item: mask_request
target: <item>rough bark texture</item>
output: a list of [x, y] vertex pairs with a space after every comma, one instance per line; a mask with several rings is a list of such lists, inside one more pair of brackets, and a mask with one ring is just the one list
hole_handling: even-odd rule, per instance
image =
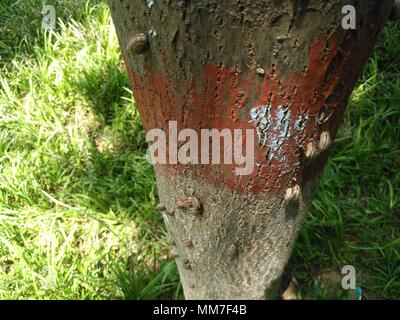
[[[318, 177], [326, 161], [328, 149], [320, 135], [324, 132], [333, 140], [340, 124], [349, 97], [391, 9], [393, 0], [278, 0], [198, 0], [194, 1], [148, 0], [109, 0], [114, 21], [132, 85], [135, 98], [145, 129], [161, 128], [168, 132], [168, 121], [178, 121], [178, 129], [191, 128], [198, 132], [202, 129], [256, 129], [258, 134], [255, 157], [257, 165], [253, 174], [246, 176], [235, 176], [233, 165], [173, 165], [155, 166], [161, 203], [167, 208], [164, 217], [169, 233], [175, 242], [178, 255], [177, 262], [186, 299], [261, 299], [275, 297], [282, 272], [291, 254], [292, 247], [312, 199]], [[150, 49], [144, 55], [135, 55], [125, 50], [130, 38], [137, 33], [149, 34]], [[357, 11], [357, 30], [344, 30], [341, 25], [343, 5], [353, 4]], [[178, 201], [193, 195], [200, 199], [203, 209], [202, 215], [194, 216], [177, 207]], [[301, 192], [299, 201], [289, 203], [284, 200], [287, 189], [299, 185]], [[305, 154], [309, 143], [322, 144], [322, 150], [311, 160]]]

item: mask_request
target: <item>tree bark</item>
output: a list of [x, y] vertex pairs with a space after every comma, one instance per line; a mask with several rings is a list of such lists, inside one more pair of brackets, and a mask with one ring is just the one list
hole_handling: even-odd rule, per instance
[[[178, 268], [186, 299], [256, 299], [275, 298], [283, 270], [290, 256], [293, 245], [311, 202], [317, 182], [342, 119], [349, 97], [391, 10], [393, 0], [281, 0], [198, 0], [194, 1], [148, 0], [109, 0], [113, 18], [139, 111], [146, 131], [158, 127], [168, 132], [168, 121], [177, 121], [178, 129], [192, 128], [200, 135], [201, 129], [252, 129], [257, 132], [255, 150], [255, 171], [249, 175], [235, 175], [235, 166], [228, 164], [192, 165], [172, 164], [155, 166], [159, 194], [166, 226], [176, 245]], [[345, 30], [342, 26], [342, 7], [351, 4], [357, 9], [356, 30]], [[138, 35], [144, 37], [143, 43], [135, 40]]]

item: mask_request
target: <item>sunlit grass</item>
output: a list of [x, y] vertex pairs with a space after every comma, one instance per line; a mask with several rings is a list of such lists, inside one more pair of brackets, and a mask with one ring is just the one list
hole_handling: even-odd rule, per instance
[[[145, 140], [125, 71], [121, 61], [118, 43], [107, 5], [101, 1], [81, 1], [81, 14], [75, 11], [73, 3], [67, 1], [55, 7], [59, 16], [56, 30], [47, 32], [40, 29], [41, 1], [9, 3], [10, 7], [3, 3], [0, 7], [0, 17], [28, 12], [27, 16], [15, 16], [15, 20], [7, 19], [1, 34], [7, 45], [1, 47], [2, 62], [0, 104], [0, 298], [103, 299], [107, 298], [144, 299], [179, 296], [176, 267], [166, 259], [170, 248], [159, 216], [154, 211], [156, 196], [153, 170], [145, 159]], [[13, 41], [7, 37], [9, 28], [19, 28], [21, 32]], [[38, 24], [31, 29], [25, 28], [28, 16], [35, 17]]]

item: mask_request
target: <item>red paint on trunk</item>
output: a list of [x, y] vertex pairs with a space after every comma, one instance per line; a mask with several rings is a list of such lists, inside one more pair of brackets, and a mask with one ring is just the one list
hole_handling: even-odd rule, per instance
[[[383, 23], [377, 21], [371, 28], [371, 34], [361, 43], [354, 40], [354, 34], [341, 31], [329, 37], [321, 36], [309, 47], [309, 61], [305, 69], [286, 77], [281, 76], [279, 69], [265, 68], [266, 76], [262, 81], [256, 73], [239, 74], [232, 70], [212, 65], [205, 65], [202, 74], [189, 74], [189, 81], [180, 81], [174, 75], [161, 73], [146, 64], [147, 72], [145, 77], [129, 72], [137, 106], [146, 131], [155, 128], [162, 128], [168, 133], [168, 121], [178, 121], [178, 130], [191, 127], [200, 134], [200, 129], [254, 129], [254, 123], [250, 122], [250, 110], [255, 107], [269, 105], [272, 123], [279, 123], [277, 116], [278, 107], [282, 106], [290, 110], [290, 135], [279, 148], [279, 156], [275, 156], [272, 160], [268, 160], [270, 148], [257, 144], [255, 150], [256, 166], [254, 173], [248, 176], [236, 176], [234, 172], [235, 165], [165, 165], [161, 168], [168, 174], [183, 174], [189, 170], [195, 175], [203, 176], [217, 185], [222, 185], [239, 191], [260, 192], [270, 190], [284, 190], [293, 184], [302, 184], [304, 176], [311, 177], [320, 170], [326, 159], [326, 155], [320, 157], [312, 168], [305, 165], [301, 150], [310, 141], [318, 142], [319, 133], [328, 130], [334, 138], [340, 124], [349, 95], [368, 57], [371, 48]], [[296, 130], [296, 121], [302, 117], [309, 118], [303, 130]], [[321, 124], [317, 120], [323, 110], [326, 115]], [[270, 128], [269, 133], [276, 136], [276, 128]]]

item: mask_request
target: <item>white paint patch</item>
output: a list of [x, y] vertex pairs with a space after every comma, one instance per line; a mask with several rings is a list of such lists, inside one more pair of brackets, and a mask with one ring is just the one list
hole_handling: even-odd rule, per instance
[[256, 128], [258, 139], [261, 144], [269, 149], [269, 161], [276, 157], [283, 162], [286, 158], [282, 149], [282, 148], [286, 141], [290, 140], [291, 134], [291, 126], [292, 114], [288, 107], [278, 106], [275, 112], [272, 110], [271, 106], [266, 105], [252, 108], [250, 112], [250, 116]]
[[297, 131], [304, 131], [305, 128], [309, 120], [309, 117], [306, 115], [300, 114], [297, 121], [296, 121], [294, 125], [294, 129]]
[[150, 37], [156, 37], [157, 35], [157, 33], [155, 29], [153, 28], [151, 28], [148, 33]]

